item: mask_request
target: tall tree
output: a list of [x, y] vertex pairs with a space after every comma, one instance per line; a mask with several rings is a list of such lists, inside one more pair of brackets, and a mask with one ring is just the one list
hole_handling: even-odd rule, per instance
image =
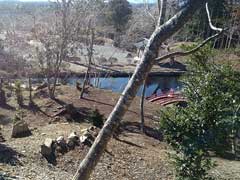
[[174, 34], [191, 18], [193, 14], [207, 2], [207, 0], [188, 0], [177, 14], [174, 15], [171, 19], [161, 26], [156, 28], [151, 37], [146, 47], [143, 55], [141, 58], [140, 64], [137, 66], [135, 71], [124, 91], [122, 95], [118, 101], [112, 112], [109, 116], [103, 127], [91, 148], [86, 156], [81, 163], [73, 179], [76, 180], [85, 180], [89, 179], [90, 175], [94, 168], [97, 164], [109, 141], [114, 131], [118, 126], [122, 118], [127, 110], [131, 104], [133, 100], [136, 95], [137, 91], [146, 79], [150, 71], [155, 63], [155, 59], [157, 58], [159, 46], [166, 40]]
[[126, 0], [112, 0], [109, 2], [108, 9], [108, 10], [106, 14], [107, 20], [108, 23], [114, 27], [116, 32], [115, 35], [114, 39], [115, 43], [115, 46], [119, 46], [120, 44], [120, 36], [123, 31], [124, 31], [127, 24], [131, 16], [132, 12], [132, 8], [130, 3]]
[[107, 17], [110, 23], [111, 24], [112, 24], [117, 32], [121, 32], [123, 31], [131, 16], [132, 12], [132, 8], [130, 3], [126, 0], [111, 0], [109, 3], [109, 9], [108, 7]]

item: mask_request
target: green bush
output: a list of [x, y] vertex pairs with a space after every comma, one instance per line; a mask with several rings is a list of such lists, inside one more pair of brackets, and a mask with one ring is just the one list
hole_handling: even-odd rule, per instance
[[95, 126], [99, 128], [103, 128], [102, 127], [104, 123], [104, 115], [100, 114], [98, 110], [99, 109], [94, 109], [96, 110], [92, 111], [89, 117], [90, 122], [94, 125], [92, 126]]
[[[240, 115], [239, 111], [240, 101], [240, 72], [236, 72], [230, 67], [215, 65], [211, 60], [213, 54], [209, 46], [202, 49], [196, 53], [190, 56], [189, 67], [189, 74], [183, 78], [184, 87], [183, 94], [188, 100], [188, 105], [186, 108], [170, 107], [160, 111], [160, 126], [164, 133], [167, 142], [172, 146], [176, 153], [172, 156], [174, 160], [177, 174], [179, 179], [209, 179], [207, 172], [213, 165], [209, 156], [210, 151], [216, 152], [218, 154], [223, 154], [232, 149], [232, 140], [240, 126]], [[189, 47], [185, 47], [185, 49], [189, 49]]]

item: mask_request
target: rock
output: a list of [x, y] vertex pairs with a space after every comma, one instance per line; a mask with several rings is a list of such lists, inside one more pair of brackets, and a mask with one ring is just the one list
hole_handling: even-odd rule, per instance
[[44, 156], [44, 157], [49, 158], [54, 154], [54, 140], [50, 138], [46, 138], [43, 145], [41, 145], [40, 153]]
[[60, 144], [65, 142], [65, 140], [63, 136], [61, 136], [56, 139], [57, 144]]
[[92, 141], [89, 137], [82, 135], [80, 138], [80, 142], [85, 145], [90, 146], [92, 145]]
[[63, 136], [61, 136], [57, 138], [56, 143], [57, 141], [57, 146], [56, 151], [62, 153], [62, 154], [66, 152], [67, 152], [67, 144]]
[[94, 126], [92, 126], [87, 129], [88, 131], [93, 137], [97, 137], [98, 133], [99, 133], [100, 129]]
[[93, 137], [92, 136], [92, 133], [91, 135], [90, 130], [89, 132], [88, 130], [84, 132], [83, 135], [84, 136], [88, 137], [89, 138]]
[[58, 106], [57, 109], [59, 110], [65, 108], [62, 106]]
[[88, 129], [88, 130], [93, 131], [97, 128], [94, 126], [90, 126]]
[[75, 133], [77, 132], [73, 132], [68, 136], [68, 140], [70, 140], [75, 141], [75, 142], [79, 140], [79, 136]]
[[31, 135], [31, 132], [26, 122], [22, 121], [18, 121], [13, 124], [12, 135], [13, 138], [24, 137]]
[[80, 141], [83, 145], [85, 143], [88, 138], [87, 136], [80, 136]]
[[[91, 146], [95, 138], [93, 134], [95, 132], [93, 131], [92, 131], [88, 129], [87, 129], [80, 138], [80, 142], [85, 145]], [[89, 128], [92, 129], [94, 128]]]
[[68, 147], [72, 149], [73, 147], [74, 149], [75, 145], [79, 145], [79, 136], [75, 133], [77, 132], [72, 132], [68, 137], [67, 143]]

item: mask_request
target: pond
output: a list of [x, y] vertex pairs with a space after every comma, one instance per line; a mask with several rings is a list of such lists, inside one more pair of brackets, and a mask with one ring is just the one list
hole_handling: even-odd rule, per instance
[[[146, 96], [150, 96], [159, 85], [159, 91], [167, 91], [171, 89], [173, 89], [175, 91], [180, 91], [182, 88], [182, 84], [179, 79], [179, 77], [171, 76], [164, 76], [158, 77], [160, 76], [156, 77], [150, 77], [148, 81], [146, 90], [145, 95]], [[98, 87], [102, 89], [111, 90], [111, 91], [120, 93], [123, 92], [124, 89], [128, 82], [130, 78], [128, 77], [109, 77], [107, 78], [99, 78], [99, 82]], [[76, 81], [83, 82], [83, 78], [69, 78], [67, 81], [69, 85], [74, 85], [75, 87]], [[91, 78], [90, 82], [92, 83], [90, 84], [94, 84], [96, 83], [96, 79], [95, 78]], [[142, 87], [138, 90], [137, 96], [140, 96], [142, 91]]]

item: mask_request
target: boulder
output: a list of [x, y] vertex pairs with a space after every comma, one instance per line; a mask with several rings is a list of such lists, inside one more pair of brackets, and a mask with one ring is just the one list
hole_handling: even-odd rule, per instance
[[87, 129], [88, 131], [93, 137], [97, 137], [98, 133], [99, 133], [100, 129], [94, 126], [92, 126]]
[[57, 152], [63, 153], [67, 152], [67, 144], [63, 136], [59, 136], [61, 137], [58, 137], [56, 141], [57, 145], [57, 149], [56, 147]]
[[27, 123], [23, 121], [19, 120], [21, 121], [18, 121], [13, 124], [12, 133], [12, 137], [14, 138], [25, 137], [31, 135], [31, 132], [29, 128]]
[[54, 140], [50, 138], [46, 138], [44, 142], [41, 146], [40, 152], [43, 156], [47, 158], [47, 159], [53, 156], [54, 152], [54, 148], [55, 148], [54, 146], [55, 142]]
[[75, 133], [77, 132], [72, 132], [68, 137], [67, 144], [70, 149], [74, 148], [76, 146], [74, 145], [79, 145], [79, 136]]
[[80, 141], [81, 143], [86, 145], [87, 141], [88, 141], [88, 137], [83, 135], [84, 136], [80, 136]]
[[86, 130], [85, 130], [83, 134], [80, 138], [80, 142], [85, 145], [91, 146], [95, 138], [93, 135], [93, 132], [95, 132], [88, 129]]
[[57, 144], [62, 144], [66, 143], [66, 142], [63, 136], [61, 136], [56, 139]]

